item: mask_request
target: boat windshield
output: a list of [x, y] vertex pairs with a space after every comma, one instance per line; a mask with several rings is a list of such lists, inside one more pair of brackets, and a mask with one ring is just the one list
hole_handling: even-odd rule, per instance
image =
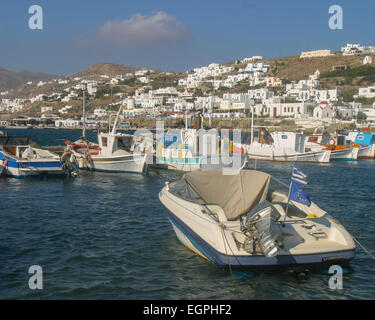
[[197, 203], [197, 200], [192, 191], [186, 182], [185, 179], [180, 179], [180, 180], [171, 185], [169, 191], [173, 194], [185, 200], [190, 202]]
[[133, 144], [133, 137], [131, 136], [126, 136], [124, 137], [119, 137], [118, 140], [118, 149], [121, 149], [129, 152]]

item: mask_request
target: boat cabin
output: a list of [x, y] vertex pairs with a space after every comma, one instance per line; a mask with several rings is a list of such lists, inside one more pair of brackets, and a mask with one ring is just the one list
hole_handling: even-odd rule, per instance
[[358, 133], [355, 139], [354, 143], [356, 144], [358, 143], [362, 145], [363, 146], [369, 146], [375, 143], [375, 134], [371, 133]]
[[271, 134], [273, 141], [273, 145], [278, 148], [292, 149], [293, 150], [301, 153], [305, 152], [305, 135], [300, 133], [288, 132], [273, 132]]
[[125, 134], [114, 134], [100, 133], [98, 136], [98, 142], [101, 149], [101, 153], [104, 155], [110, 155], [120, 150], [127, 151], [125, 152], [132, 153], [134, 150], [134, 136]]
[[362, 148], [363, 147], [366, 147], [371, 145], [375, 143], [375, 133], [369, 132], [371, 133], [367, 133], [358, 131], [350, 131], [346, 139], [355, 144], [360, 144]]

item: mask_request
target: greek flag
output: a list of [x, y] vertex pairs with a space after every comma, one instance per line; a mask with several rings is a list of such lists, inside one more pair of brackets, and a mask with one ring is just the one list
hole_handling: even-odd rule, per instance
[[306, 185], [307, 183], [307, 175], [303, 173], [301, 169], [295, 165], [293, 169], [292, 178], [292, 182], [294, 182], [301, 185]]

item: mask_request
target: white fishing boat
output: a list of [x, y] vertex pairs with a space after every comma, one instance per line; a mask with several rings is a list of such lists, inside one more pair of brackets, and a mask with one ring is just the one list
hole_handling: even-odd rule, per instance
[[338, 135], [334, 136], [327, 134], [312, 134], [306, 136], [305, 149], [313, 151], [318, 151], [331, 150], [330, 160], [346, 160], [348, 161], [353, 160], [357, 160], [359, 150], [358, 146], [351, 144], [347, 144], [346, 136], [342, 135]]
[[324, 150], [312, 151], [305, 148], [305, 135], [300, 133], [288, 132], [273, 132], [269, 134], [264, 129], [260, 137], [260, 141], [253, 141], [252, 143], [245, 145], [248, 156], [251, 159], [258, 160], [281, 161], [304, 162], [313, 162], [328, 163], [330, 160], [331, 150]]
[[170, 130], [167, 133], [159, 135], [156, 142], [155, 167], [159, 168], [182, 171], [210, 170], [226, 168], [235, 168], [238, 170], [246, 165], [247, 161], [247, 157], [242, 147], [241, 143], [236, 144], [225, 135], [221, 138], [217, 130], [213, 129], [207, 131], [202, 128], [202, 123], [201, 114], [194, 113], [190, 115], [190, 122], [188, 125], [188, 115], [186, 112], [185, 117], [185, 128]]
[[19, 178], [30, 176], [63, 175], [69, 174], [69, 168], [58, 155], [41, 147], [28, 137], [0, 136], [0, 172], [2, 175], [11, 176]]
[[80, 169], [86, 169], [100, 171], [115, 172], [143, 174], [147, 173], [148, 163], [152, 154], [152, 143], [150, 143], [146, 136], [136, 136], [117, 132], [117, 125], [121, 107], [120, 107], [114, 124], [112, 130], [108, 129], [108, 132], [102, 132], [98, 133], [98, 144], [90, 142], [83, 137], [79, 140], [75, 142], [65, 141], [69, 148], [68, 152], [71, 152], [74, 159], [77, 162]]
[[[206, 136], [200, 135], [200, 131], [196, 129], [186, 128], [184, 129], [174, 130], [166, 134], [162, 135], [157, 143], [155, 161], [157, 167], [166, 169], [184, 171], [210, 170], [227, 167], [235, 167], [239, 169], [245, 166], [247, 162], [247, 158], [242, 149], [233, 147], [233, 142], [228, 139], [219, 139], [218, 134], [207, 134]], [[226, 149], [226, 153], [220, 151]]]
[[168, 217], [178, 238], [185, 246], [204, 258], [221, 267], [236, 267], [290, 265], [322, 263], [339, 263], [351, 260], [355, 254], [355, 245], [351, 236], [341, 224], [313, 202], [308, 205], [299, 201], [300, 192], [294, 201], [276, 185], [278, 181], [266, 173], [252, 170], [242, 170], [234, 175], [225, 175], [220, 171], [197, 171], [185, 174], [181, 180], [166, 185], [159, 194], [159, 199], [168, 211]]

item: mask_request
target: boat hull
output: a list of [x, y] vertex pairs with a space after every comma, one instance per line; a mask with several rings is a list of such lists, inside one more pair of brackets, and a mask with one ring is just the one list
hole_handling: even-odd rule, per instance
[[20, 161], [9, 157], [5, 164], [5, 158], [2, 159], [0, 159], [0, 165], [3, 169], [2, 170], [2, 174], [8, 176], [19, 178], [30, 176], [58, 175], [66, 175], [67, 173], [64, 169], [61, 161], [57, 160], [56, 161], [47, 159], [45, 160], [42, 159], [25, 161]]
[[318, 264], [339, 261], [348, 261], [355, 257], [355, 249], [332, 252], [326, 252], [315, 254], [280, 255], [274, 257], [268, 258], [263, 255], [252, 255], [234, 256], [230, 254], [226, 255], [218, 251], [196, 233], [173, 213], [168, 210], [168, 217], [178, 239], [189, 249], [220, 267], [226, 268], [230, 266], [237, 268], [242, 268], [260, 266], [300, 265], [309, 264]]
[[284, 151], [284, 150], [278, 152], [271, 148], [262, 147], [258, 147], [252, 148], [250, 145], [247, 149], [247, 153], [250, 160], [266, 160], [270, 161], [291, 162], [310, 162], [327, 163], [330, 161], [331, 151], [327, 150], [322, 151], [301, 153]]
[[[229, 155], [231, 156], [225, 155], [216, 154], [214, 155], [205, 156], [190, 158], [180, 159], [172, 158], [168, 159], [164, 158], [159, 158], [155, 157], [155, 166], [164, 169], [175, 170], [189, 172], [199, 170], [217, 170], [226, 168], [229, 169], [240, 169], [244, 167], [247, 163], [247, 159], [246, 155], [240, 154]], [[234, 157], [238, 157], [238, 159], [234, 160]]]
[[[271, 266], [292, 265], [315, 264], [329, 263], [338, 261], [343, 262], [351, 260], [355, 255], [355, 246], [348, 237], [347, 242], [343, 241], [336, 247], [328, 246], [324, 249], [318, 245], [313, 249], [307, 245], [306, 250], [298, 250], [300, 252], [290, 253], [289, 249], [273, 257], [267, 257], [261, 253], [253, 254], [243, 252], [239, 253], [232, 252], [238, 252], [236, 240], [234, 238], [230, 226], [227, 230], [221, 228], [219, 223], [202, 212], [202, 208], [200, 206], [188, 201], [179, 198], [169, 192], [169, 186], [165, 186], [159, 194], [159, 198], [161, 202], [167, 210], [168, 218], [178, 239], [188, 248], [202, 257], [221, 267], [236, 267], [241, 268], [263, 266]], [[295, 244], [291, 245], [294, 249]]]
[[130, 156], [113, 157], [109, 158], [92, 156], [92, 165], [93, 163], [92, 169], [98, 171], [113, 172], [132, 173], [141, 174], [147, 172], [147, 167], [146, 156], [142, 156], [138, 158], [137, 156], [129, 155]]
[[359, 150], [358, 148], [344, 148], [346, 149], [334, 150], [331, 151], [330, 160], [342, 160], [346, 161], [357, 160], [358, 156]]
[[375, 159], [375, 144], [372, 145], [367, 147], [359, 148], [358, 157], [358, 159]]

